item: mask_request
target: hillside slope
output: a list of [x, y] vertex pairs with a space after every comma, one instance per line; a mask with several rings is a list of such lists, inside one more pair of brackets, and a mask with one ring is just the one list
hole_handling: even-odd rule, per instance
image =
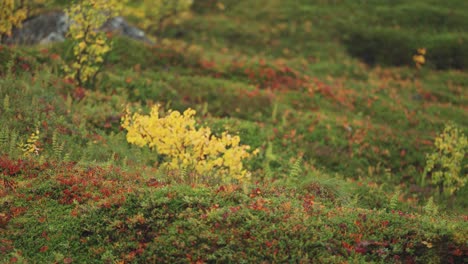
[[[468, 259], [466, 202], [468, 165], [465, 148], [446, 152], [462, 161], [446, 164], [460, 175], [460, 180], [438, 184], [433, 173], [426, 173], [427, 154], [437, 153], [434, 143], [448, 123], [458, 129], [457, 143], [468, 133], [468, 85], [465, 14], [460, 12], [466, 1], [379, 1], [282, 1], [278, 0], [226, 1], [194, 1], [191, 16], [160, 31], [155, 46], [116, 36], [112, 37], [112, 48], [100, 73], [93, 84], [81, 88], [65, 77], [61, 66], [72, 61], [72, 40], [45, 46], [0, 46], [0, 262], [95, 263], [212, 263], [216, 262], [315, 263], [462, 263]], [[208, 141], [227, 133], [240, 136], [240, 144], [250, 146], [251, 157], [243, 163], [252, 176], [249, 182], [232, 181], [219, 169], [202, 176], [187, 168], [166, 170], [164, 165], [170, 158], [160, 152], [128, 143], [122, 121], [127, 109], [147, 114], [156, 103], [162, 106], [162, 117], [171, 109], [182, 112], [189, 108], [196, 110], [196, 128], [211, 128]], [[427, 48], [425, 65], [416, 68], [412, 59], [419, 48]], [[452, 194], [448, 191], [455, 183], [460, 184]]]

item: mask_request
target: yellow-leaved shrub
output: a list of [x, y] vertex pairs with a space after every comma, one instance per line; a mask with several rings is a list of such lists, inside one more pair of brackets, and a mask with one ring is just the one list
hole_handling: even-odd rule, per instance
[[80, 0], [71, 6], [66, 12], [69, 17], [71, 22], [68, 34], [70, 38], [74, 40], [73, 53], [73, 60], [71, 65], [65, 65], [64, 70], [69, 78], [73, 79], [79, 86], [85, 86], [94, 82], [96, 77], [100, 70], [104, 61], [105, 54], [109, 52], [111, 48], [107, 37], [105, 33], [98, 30], [109, 18], [117, 16], [122, 9], [125, 1], [111, 0]]
[[466, 152], [468, 149], [468, 140], [461, 130], [451, 124], [445, 126], [444, 131], [434, 140], [434, 151], [426, 156], [426, 165], [422, 180], [423, 184], [425, 179], [426, 174], [431, 173], [431, 183], [438, 186], [440, 194], [452, 195], [457, 191], [464, 187], [468, 182], [468, 176], [466, 173]]
[[251, 148], [246, 145], [240, 145], [240, 137], [231, 135], [224, 131], [220, 137], [214, 136], [209, 127], [196, 127], [196, 122], [194, 118], [196, 111], [189, 108], [182, 113], [175, 111], [169, 111], [165, 117], [160, 116], [160, 107], [157, 105], [152, 108], [149, 115], [142, 115], [138, 113], [131, 114], [128, 110], [122, 121], [122, 126], [128, 131], [127, 136], [127, 141], [140, 147], [148, 146], [152, 149], [156, 150], [159, 155], [162, 155], [167, 159], [160, 165], [169, 171], [174, 171], [185, 172], [191, 176], [190, 181], [197, 182], [204, 178], [207, 179], [217, 179], [224, 183], [235, 181], [246, 183], [250, 180], [250, 174], [243, 166], [242, 161], [252, 155], [247, 151]]
[[18, 2], [14, 0], [0, 0], [0, 41], [3, 34], [8, 36], [12, 34], [12, 28], [21, 26], [22, 21], [27, 17], [27, 9]]

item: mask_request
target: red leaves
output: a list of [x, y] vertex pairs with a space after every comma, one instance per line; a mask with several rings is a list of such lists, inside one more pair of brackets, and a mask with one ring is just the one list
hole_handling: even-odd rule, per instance
[[315, 197], [314, 195], [306, 195], [303, 199], [303, 206], [304, 210], [308, 212], [312, 210], [313, 210], [314, 203]]
[[53, 53], [51, 54], [49, 55], [51, 56], [49, 56], [51, 60], [56, 61], [60, 60], [61, 58], [59, 54]]
[[41, 252], [45, 252], [49, 249], [48, 246], [44, 246], [42, 247], [41, 247], [39, 251]]
[[[15, 190], [16, 184], [14, 180], [10, 177], [17, 175], [22, 169], [23, 164], [22, 160], [17, 160], [16, 162], [12, 160], [5, 156], [1, 156], [3, 157], [0, 157], [0, 179], [3, 179], [2, 183], [4, 188], [8, 190]], [[1, 177], [2, 173], [5, 176]]]
[[235, 207], [230, 207], [229, 209], [231, 213], [235, 213], [241, 209], [241, 206], [233, 206]]
[[269, 209], [264, 205], [268, 203], [265, 199], [261, 198], [259, 198], [252, 202], [249, 206], [249, 208], [255, 211], [269, 211]]
[[22, 165], [23, 164], [22, 160], [17, 160], [16, 162], [12, 160], [5, 156], [1, 156], [3, 157], [0, 157], [0, 173], [1, 173], [7, 176], [13, 176], [17, 174], [21, 171]]
[[[366, 240], [364, 241], [355, 242], [354, 244], [350, 244], [344, 241], [342, 241], [342, 247], [346, 249], [348, 253], [353, 252], [361, 254], [374, 253], [380, 254], [385, 251], [382, 251], [383, 248], [387, 248], [389, 245], [389, 243], [384, 241], [385, 242], [373, 241]], [[362, 238], [362, 234], [358, 234], [361, 236]]]
[[41, 235], [41, 237], [48, 241], [49, 239], [50, 241], [50, 239], [47, 232], [45, 231], [43, 231]]
[[76, 217], [78, 216], [78, 209], [76, 208], [74, 208], [70, 213], [71, 216]]
[[115, 169], [109, 169], [110, 171], [98, 167], [94, 167], [86, 170], [72, 169], [61, 173], [57, 173], [56, 179], [62, 188], [61, 195], [59, 202], [63, 204], [71, 204], [75, 202], [82, 203], [91, 200], [97, 202], [104, 207], [109, 208], [113, 205], [121, 205], [125, 200], [125, 194], [132, 191], [133, 188], [125, 187], [120, 180], [127, 180], [128, 175], [121, 172], [118, 172], [122, 175], [122, 179], [119, 180], [111, 176]]
[[11, 218], [12, 217], [8, 214], [4, 213], [0, 213], [0, 228], [5, 228], [7, 225]]
[[78, 101], [83, 99], [86, 95], [86, 89], [82, 87], [76, 87], [73, 91], [73, 98]]
[[261, 58], [258, 64], [254, 64], [246, 65], [246, 63], [242, 61], [232, 61], [228, 67], [229, 72], [227, 73], [218, 66], [214, 61], [201, 59], [198, 63], [200, 68], [209, 72], [213, 77], [218, 78], [226, 74], [235, 75], [240, 75], [247, 78], [251, 84], [255, 85], [259, 89], [282, 90], [280, 91], [289, 90], [297, 90], [303, 87], [305, 87], [308, 81], [308, 77], [300, 75], [299, 73], [281, 63], [276, 63], [276, 65], [269, 65]]
[[382, 227], [385, 228], [388, 226], [389, 222], [388, 220], [385, 220], [381, 222]]
[[261, 191], [259, 188], [255, 188], [257, 189], [253, 189], [251, 192], [249, 196], [251, 197], [249, 198], [253, 198], [257, 196], [261, 195], [262, 192]]
[[349, 108], [350, 110], [354, 110], [354, 106], [356, 95], [356, 91], [352, 89], [346, 89], [343, 84], [344, 83], [338, 82], [333, 84], [333, 86], [326, 84], [318, 79], [314, 79], [313, 84], [315, 92], [316, 91], [326, 98], [328, 98], [338, 103], [342, 106]]
[[455, 248], [457, 249], [452, 250], [450, 253], [455, 256], [461, 256], [463, 255], [463, 251], [459, 248]]
[[402, 158], [406, 156], [407, 152], [407, 150], [405, 149], [401, 149], [400, 152], [400, 157], [402, 157]]
[[25, 207], [11, 207], [10, 210], [10, 214], [12, 217], [16, 217], [22, 214], [27, 211], [27, 208]]
[[342, 247], [346, 249], [347, 251], [348, 249], [348, 252], [353, 250], [354, 248], [353, 246], [344, 241], [342, 241]]
[[290, 68], [286, 66], [282, 67], [273, 67], [264, 64], [257, 68], [253, 67], [244, 69], [244, 73], [251, 83], [262, 89], [281, 90], [296, 90], [300, 88], [305, 86], [306, 82], [306, 78], [301, 76]]
[[213, 69], [216, 65], [217, 64], [213, 61], [200, 60], [199, 62], [201, 67], [202, 66], [205, 69]]

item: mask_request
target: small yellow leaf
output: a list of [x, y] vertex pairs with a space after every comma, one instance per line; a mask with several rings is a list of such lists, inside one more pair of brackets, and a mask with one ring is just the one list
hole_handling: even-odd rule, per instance
[[225, 9], [225, 5], [223, 3], [219, 2], [217, 4], [217, 8], [222, 11], [226, 10]]
[[413, 61], [418, 64], [425, 64], [425, 57], [422, 55], [414, 55], [413, 57]]
[[82, 41], [82, 42], [79, 43], [78, 46], [80, 50], [84, 50], [86, 47], [86, 43]]
[[423, 244], [426, 245], [427, 248], [432, 248], [433, 247], [432, 243], [426, 241], [422, 241]]

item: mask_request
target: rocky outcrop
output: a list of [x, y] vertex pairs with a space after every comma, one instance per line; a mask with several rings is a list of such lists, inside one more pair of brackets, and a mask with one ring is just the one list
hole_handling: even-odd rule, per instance
[[[1, 41], [5, 44], [21, 44], [26, 45], [43, 44], [64, 41], [69, 27], [70, 21], [67, 15], [62, 11], [54, 11], [35, 16], [24, 21], [21, 28], [14, 29], [10, 37], [6, 37]], [[131, 25], [122, 17], [116, 17], [108, 20], [103, 26], [101, 30], [108, 32], [113, 32], [141, 41], [151, 44], [152, 42], [143, 31]]]
[[39, 15], [28, 19], [23, 22], [22, 27], [14, 29], [11, 36], [3, 39], [3, 42], [7, 44], [42, 44], [65, 40], [65, 36], [68, 30], [69, 24], [69, 20], [64, 12], [56, 11], [58, 12], [51, 12]]
[[150, 39], [146, 37], [145, 33], [141, 30], [131, 25], [122, 17], [117, 17], [109, 19], [106, 23], [105, 23], [101, 29], [104, 31], [109, 32], [115, 32], [127, 37], [141, 41], [151, 44], [152, 42]]

